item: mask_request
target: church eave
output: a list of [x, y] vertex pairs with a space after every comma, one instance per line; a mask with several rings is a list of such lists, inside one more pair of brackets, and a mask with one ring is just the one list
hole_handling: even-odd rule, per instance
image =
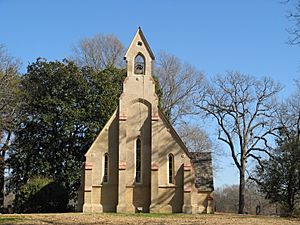
[[103, 134], [107, 127], [108, 128], [110, 126], [116, 116], [118, 111], [118, 106], [112, 115], [100, 132], [97, 136], [92, 144], [85, 154], [86, 157], [89, 152], [91, 148], [92, 149], [97, 139]]
[[176, 131], [172, 125], [161, 110], [159, 108], [159, 114], [161, 118], [167, 125], [170, 130], [170, 133], [176, 138], [177, 142], [187, 155], [191, 160], [191, 156], [190, 153], [187, 148], [186, 146]]

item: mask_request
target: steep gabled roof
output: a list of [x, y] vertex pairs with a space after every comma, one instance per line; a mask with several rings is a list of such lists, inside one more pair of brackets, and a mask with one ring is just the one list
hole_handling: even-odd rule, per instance
[[152, 58], [154, 61], [155, 57], [145, 37], [140, 27], [139, 27], [129, 47], [128, 48], [124, 57], [125, 60], [132, 46], [135, 42], [135, 40], [139, 37], [140, 37], [146, 48], [149, 53], [151, 58]]
[[112, 123], [115, 118], [116, 118], [118, 110], [118, 106], [115, 111], [114, 111], [112, 115], [105, 125], [95, 139], [90, 147], [85, 154], [86, 157], [87, 155], [91, 148], [92, 149], [96, 143], [96, 140], [101, 137], [102, 134], [104, 133], [105, 129], [109, 127]]
[[160, 118], [161, 118], [163, 122], [167, 125], [167, 128], [169, 128], [172, 135], [177, 141], [177, 142], [187, 155], [190, 159], [191, 157], [191, 155], [189, 151], [184, 143], [172, 125], [161, 110], [159, 108], [158, 112], [159, 111]]

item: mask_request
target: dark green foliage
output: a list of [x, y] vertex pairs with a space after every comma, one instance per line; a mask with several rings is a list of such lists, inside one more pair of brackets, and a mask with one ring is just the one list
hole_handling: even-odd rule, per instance
[[275, 203], [280, 203], [283, 209], [282, 213], [286, 215], [291, 215], [296, 213], [296, 211], [300, 209], [300, 146], [299, 141], [296, 137], [292, 139], [285, 139], [278, 142], [278, 148], [272, 152], [273, 157], [268, 160], [262, 161], [261, 166], [257, 168], [257, 180], [260, 185], [262, 193], [266, 193], [266, 198]]
[[256, 179], [260, 185], [262, 192], [266, 193], [266, 197], [273, 202], [279, 203], [282, 207], [283, 211], [280, 213], [287, 215], [300, 215], [300, 85], [299, 81], [296, 81], [296, 91], [282, 104], [278, 113], [278, 127], [280, 128], [277, 133], [276, 138], [277, 148], [271, 152], [272, 157], [268, 160], [262, 161], [261, 165], [257, 168]]
[[29, 213], [37, 212], [39, 213], [62, 212], [66, 211], [67, 205], [69, 200], [68, 197], [68, 193], [65, 187], [61, 184], [53, 181], [52, 179], [40, 177], [34, 177], [36, 178], [29, 179], [27, 183], [22, 186], [21, 187], [17, 195], [14, 203], [16, 212]]
[[16, 191], [23, 185], [33, 176], [43, 176], [51, 178], [56, 182], [61, 183], [66, 187], [70, 198], [74, 197], [80, 181], [80, 172], [85, 153], [88, 149], [96, 136], [105, 124], [118, 105], [118, 98], [122, 89], [122, 84], [126, 71], [113, 68], [108, 68], [102, 71], [96, 71], [90, 68], [79, 68], [73, 63], [69, 61], [62, 61], [49, 62], [39, 58], [36, 62], [28, 66], [28, 71], [25, 75], [21, 83], [21, 89], [24, 103], [22, 106], [22, 111], [25, 116], [15, 133], [15, 149], [11, 152], [9, 161], [12, 172], [10, 182], [10, 188]]

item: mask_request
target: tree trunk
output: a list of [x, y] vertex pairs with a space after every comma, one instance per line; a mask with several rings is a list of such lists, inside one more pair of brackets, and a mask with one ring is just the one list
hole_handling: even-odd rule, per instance
[[4, 159], [3, 152], [0, 157], [0, 190], [1, 188], [0, 193], [0, 206], [1, 208], [4, 207], [4, 180], [5, 164]]
[[0, 159], [0, 194], [0, 207], [3, 207], [4, 209], [4, 203], [5, 185], [5, 164], [6, 150], [7, 152], [9, 145], [10, 140], [11, 142], [11, 131], [7, 131], [7, 136], [5, 142], [0, 150], [1, 150]]
[[239, 208], [238, 212], [239, 214], [243, 214], [244, 213], [245, 201], [245, 165], [243, 162], [240, 170], [240, 177], [239, 194]]

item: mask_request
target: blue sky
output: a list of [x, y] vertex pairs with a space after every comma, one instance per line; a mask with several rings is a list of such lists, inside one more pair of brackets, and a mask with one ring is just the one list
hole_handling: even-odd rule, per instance
[[[154, 54], [162, 50], [175, 55], [187, 62], [195, 66], [209, 77], [217, 74], [221, 74], [228, 70], [238, 70], [243, 73], [259, 77], [267, 75], [280, 82], [286, 87], [281, 97], [285, 97], [293, 91], [293, 80], [300, 77], [300, 68], [299, 47], [287, 45], [288, 35], [286, 30], [291, 24], [286, 17], [289, 6], [281, 4], [279, 0], [230, 0], [224, 1], [218, 0], [195, 0], [185, 1], [173, 0], [129, 1], [57, 0], [0, 0], [0, 43], [5, 44], [10, 54], [21, 59], [23, 63], [22, 71], [26, 72], [26, 66], [38, 57], [44, 57], [50, 60], [60, 60], [71, 55], [71, 46], [84, 37], [90, 37], [98, 33], [109, 34], [114, 34], [121, 40], [125, 47], [129, 45], [138, 27], [141, 26]], [[238, 182], [237, 171], [231, 166], [232, 160], [228, 157], [223, 157], [221, 162], [223, 168], [216, 179], [216, 186]]]

